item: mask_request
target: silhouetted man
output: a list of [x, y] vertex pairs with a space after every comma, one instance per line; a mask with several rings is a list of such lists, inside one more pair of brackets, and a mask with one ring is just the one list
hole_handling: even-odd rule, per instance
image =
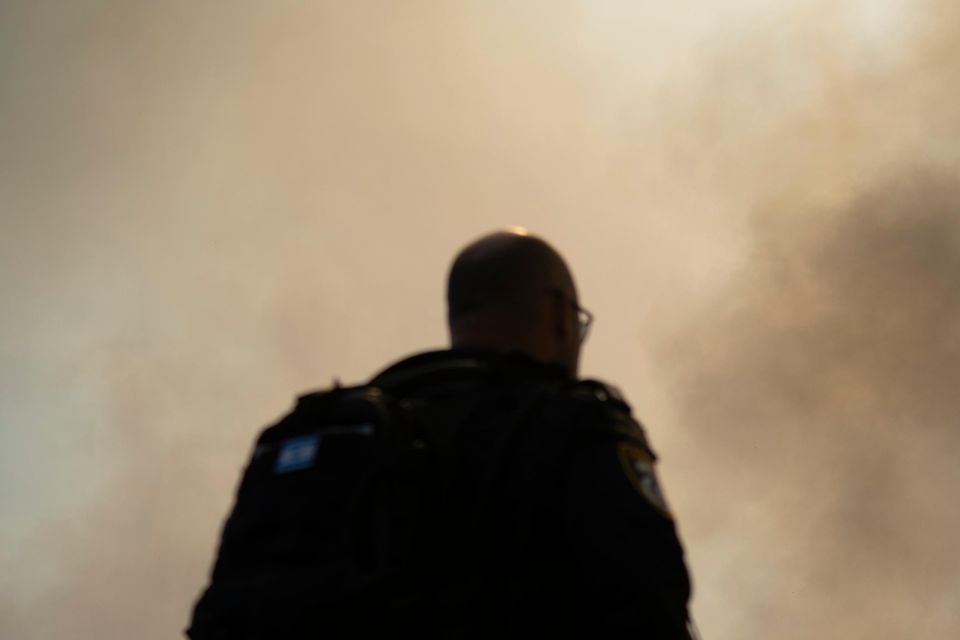
[[[575, 283], [561, 256], [544, 241], [516, 228], [483, 237], [461, 251], [450, 270], [447, 295], [452, 349], [416, 355], [392, 365], [358, 390], [378, 402], [391, 397], [403, 415], [389, 430], [393, 444], [380, 446], [403, 454], [367, 456], [365, 463], [344, 463], [358, 445], [334, 444], [377, 440], [370, 422], [338, 418], [313, 428], [304, 416], [322, 416], [340, 410], [316, 408], [330, 393], [306, 397], [296, 411], [261, 438], [238, 496], [238, 506], [227, 523], [211, 587], [196, 608], [190, 636], [199, 639], [214, 637], [311, 637], [314, 633], [349, 637], [378, 632], [436, 638], [522, 637], [689, 638], [687, 604], [691, 588], [681, 546], [654, 471], [655, 457], [641, 428], [616, 390], [599, 382], [577, 379], [579, 353], [593, 317], [579, 306]], [[349, 507], [327, 507], [326, 488], [278, 516], [271, 506], [299, 487], [295, 476], [307, 469], [335, 478], [364, 466], [377, 469], [352, 489], [337, 488], [331, 496], [350, 494]], [[321, 541], [323, 517], [328, 522], [350, 521]], [[273, 493], [256, 493], [251, 487], [270, 481]], [[270, 460], [257, 472], [257, 458]], [[349, 518], [331, 515], [337, 510], [352, 514]], [[313, 550], [288, 552], [299, 544]], [[258, 501], [259, 508], [240, 508]]]

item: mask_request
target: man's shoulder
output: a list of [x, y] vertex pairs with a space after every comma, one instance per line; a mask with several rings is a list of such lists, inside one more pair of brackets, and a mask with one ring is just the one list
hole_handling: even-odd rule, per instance
[[595, 379], [577, 379], [569, 382], [562, 390], [559, 400], [564, 407], [578, 415], [585, 414], [591, 414], [613, 418], [632, 415], [631, 408], [620, 391], [614, 386], [606, 382]]
[[638, 441], [648, 448], [644, 427], [634, 416], [630, 405], [617, 387], [607, 382], [591, 378], [578, 380], [572, 383], [565, 389], [560, 402], [560, 408], [564, 421], [582, 431], [596, 435], [621, 439], [625, 438]]
[[621, 392], [616, 386], [601, 380], [589, 378], [577, 380], [571, 384], [568, 393], [576, 400], [591, 405], [601, 407], [608, 410], [631, 412], [630, 406]]

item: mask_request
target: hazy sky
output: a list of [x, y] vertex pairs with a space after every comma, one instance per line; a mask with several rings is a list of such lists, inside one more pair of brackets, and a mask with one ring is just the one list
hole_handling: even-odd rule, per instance
[[0, 503], [0, 636], [17, 640], [176, 638], [204, 581], [235, 483], [255, 434], [305, 390], [326, 385], [335, 376], [354, 382], [409, 352], [445, 344], [442, 297], [446, 267], [462, 244], [499, 226], [524, 225], [551, 241], [570, 259], [585, 305], [598, 316], [584, 355], [583, 373], [615, 382], [628, 395], [661, 457], [663, 482], [679, 521], [695, 583], [694, 612], [705, 639], [938, 638], [960, 636], [960, 524], [954, 494], [960, 487], [960, 9], [955, 0], [679, 0], [666, 4], [621, 0], [405, 2], [3, 0], [0, 8]]

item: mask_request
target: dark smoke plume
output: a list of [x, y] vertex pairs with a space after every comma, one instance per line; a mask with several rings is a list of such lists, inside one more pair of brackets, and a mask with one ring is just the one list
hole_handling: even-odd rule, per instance
[[[840, 210], [806, 213], [812, 222], [798, 227], [790, 222], [803, 211], [757, 212], [755, 253], [733, 287], [714, 299], [712, 310], [692, 324], [663, 359], [690, 373], [680, 380], [685, 423], [703, 447], [698, 465], [714, 474], [717, 504], [690, 525], [708, 540], [716, 519], [742, 519], [740, 533], [713, 531], [713, 542], [695, 554], [723, 554], [726, 536], [762, 534], [767, 543], [736, 555], [711, 587], [755, 594], [732, 627], [755, 629], [756, 637], [797, 638], [825, 637], [918, 638], [948, 637], [958, 622], [960, 560], [955, 552], [960, 522], [955, 502], [960, 480], [960, 184], [956, 175], [927, 168], [909, 168], [879, 181]], [[707, 609], [717, 594], [701, 593]]]

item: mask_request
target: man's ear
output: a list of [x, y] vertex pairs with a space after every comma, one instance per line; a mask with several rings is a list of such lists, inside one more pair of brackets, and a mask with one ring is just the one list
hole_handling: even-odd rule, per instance
[[560, 296], [549, 296], [549, 313], [552, 333], [558, 344], [565, 345], [570, 338], [571, 326], [566, 311], [566, 301]]

